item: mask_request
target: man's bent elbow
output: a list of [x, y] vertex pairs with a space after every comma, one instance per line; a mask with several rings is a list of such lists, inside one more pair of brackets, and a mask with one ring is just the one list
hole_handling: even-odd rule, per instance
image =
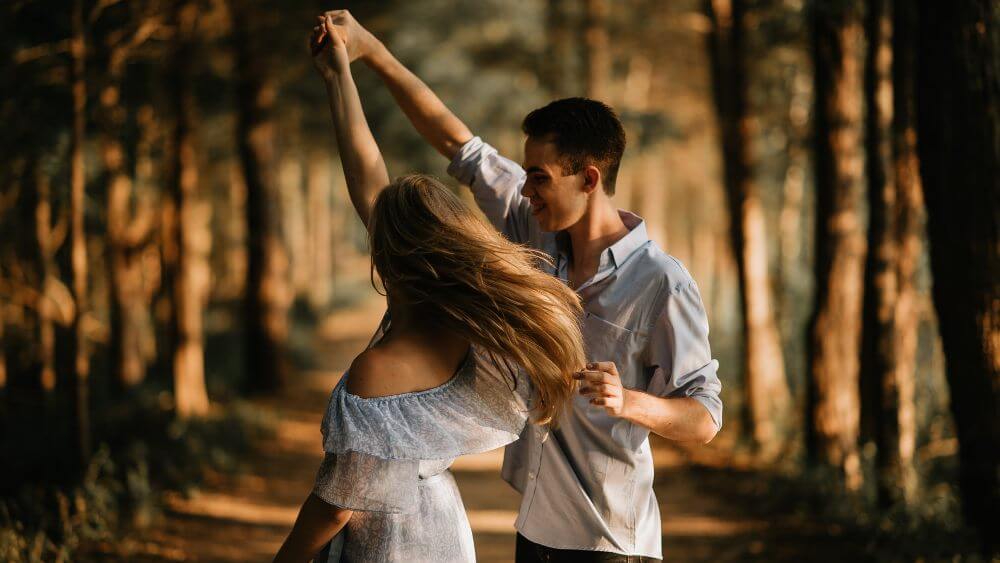
[[706, 411], [701, 423], [700, 440], [703, 444], [708, 444], [713, 440], [720, 430], [720, 425], [716, 423], [713, 417]]

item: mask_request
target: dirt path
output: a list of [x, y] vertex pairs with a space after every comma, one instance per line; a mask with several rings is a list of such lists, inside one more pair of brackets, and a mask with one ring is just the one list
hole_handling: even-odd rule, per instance
[[[128, 561], [269, 562], [293, 523], [299, 505], [309, 491], [321, 454], [319, 425], [327, 397], [343, 369], [371, 336], [382, 312], [378, 301], [370, 301], [332, 317], [317, 330], [320, 370], [300, 372], [284, 394], [254, 403], [278, 420], [275, 436], [262, 445], [249, 463], [253, 474], [216, 479], [192, 499], [171, 498], [165, 521], [133, 542]], [[726, 468], [716, 455], [715, 466], [690, 463], [690, 454], [663, 441], [653, 441], [657, 470], [656, 490], [663, 517], [665, 561], [864, 561], [863, 549], [836, 529], [830, 529], [769, 503], [768, 481], [753, 472]], [[512, 561], [514, 537], [512, 526], [518, 505], [517, 495], [499, 478], [500, 451], [458, 459], [453, 468], [474, 530], [478, 559], [483, 562]]]

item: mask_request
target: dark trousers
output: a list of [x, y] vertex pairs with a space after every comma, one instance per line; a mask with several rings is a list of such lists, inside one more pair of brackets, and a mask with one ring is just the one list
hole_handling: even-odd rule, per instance
[[515, 559], [517, 563], [587, 563], [591, 562], [635, 563], [649, 563], [656, 562], [661, 560], [648, 557], [632, 555], [623, 555], [609, 552], [580, 550], [565, 550], [552, 548], [534, 543], [518, 533], [517, 535]]

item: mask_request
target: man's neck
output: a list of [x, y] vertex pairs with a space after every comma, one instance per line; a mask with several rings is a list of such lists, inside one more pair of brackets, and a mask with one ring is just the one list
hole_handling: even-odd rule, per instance
[[582, 281], [580, 274], [584, 274], [583, 279], [588, 278], [595, 273], [600, 260], [601, 253], [628, 234], [629, 230], [622, 220], [616, 208], [611, 204], [610, 200], [605, 200], [595, 203], [579, 221], [566, 229], [571, 242], [574, 277], [578, 281]]

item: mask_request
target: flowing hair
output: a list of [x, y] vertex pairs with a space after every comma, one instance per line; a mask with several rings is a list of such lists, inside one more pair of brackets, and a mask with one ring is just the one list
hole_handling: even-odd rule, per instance
[[494, 356], [510, 360], [524, 368], [537, 393], [532, 415], [539, 424], [553, 424], [574, 390], [572, 373], [582, 368], [585, 361], [579, 320], [582, 312], [579, 296], [562, 282], [539, 269], [540, 263], [551, 263], [546, 254], [508, 241], [476, 215], [459, 198], [437, 180], [429, 176], [414, 174], [399, 177], [381, 192], [373, 206], [369, 226], [373, 274], [376, 270], [387, 292], [400, 304], [414, 308], [429, 323], [464, 335]]

